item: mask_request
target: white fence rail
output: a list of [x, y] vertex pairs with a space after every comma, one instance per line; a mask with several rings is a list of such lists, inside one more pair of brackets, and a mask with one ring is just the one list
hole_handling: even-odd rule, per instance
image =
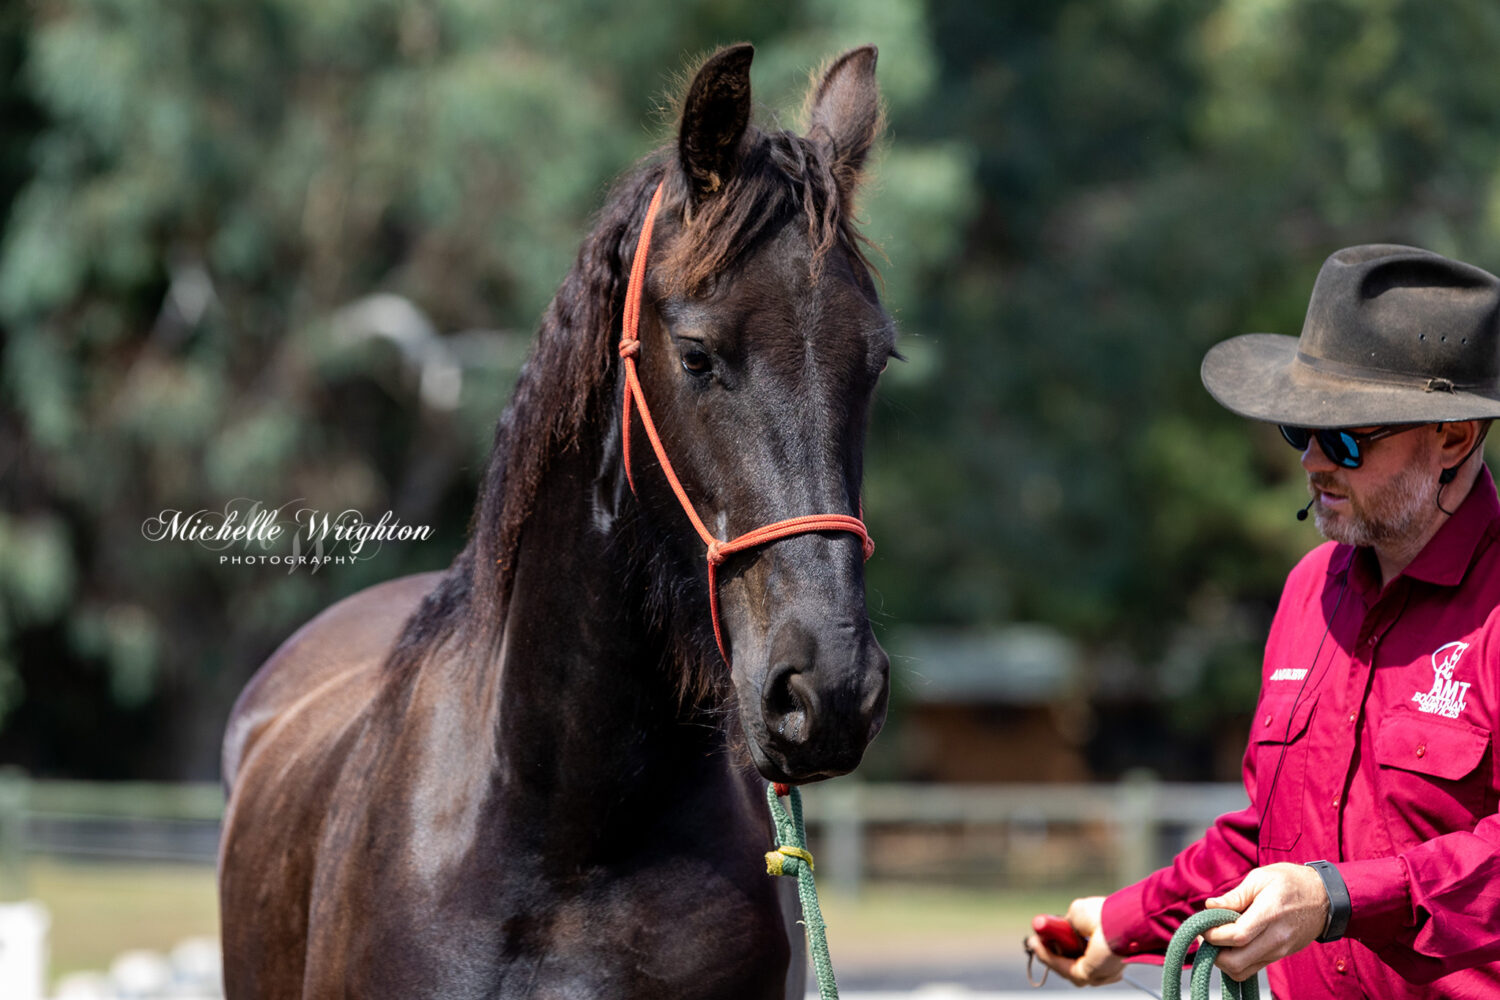
[[214, 863], [224, 802], [221, 787], [212, 783], [173, 784], [133, 782], [116, 783], [33, 780], [15, 772], [0, 772], [0, 901], [5, 898], [25, 854], [151, 861]]

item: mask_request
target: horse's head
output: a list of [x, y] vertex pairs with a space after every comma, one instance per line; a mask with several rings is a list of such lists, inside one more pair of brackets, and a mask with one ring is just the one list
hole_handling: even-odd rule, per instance
[[[866, 421], [875, 384], [894, 351], [894, 326], [881, 304], [848, 219], [853, 188], [881, 123], [873, 47], [854, 50], [834, 62], [809, 94], [806, 135], [762, 131], [750, 124], [750, 45], [722, 50], [697, 73], [684, 102], [675, 168], [669, 166], [648, 263], [636, 363], [643, 392], [689, 501], [710, 533], [726, 541], [776, 521], [812, 514], [858, 515]], [[885, 720], [889, 661], [872, 634], [865, 606], [862, 543], [857, 532], [836, 530], [798, 534], [729, 557], [717, 572], [720, 618], [744, 735], [759, 771], [772, 780], [809, 781], [851, 771]], [[650, 449], [639, 435], [633, 439], [634, 479], [642, 501], [702, 572], [705, 547], [678, 506]]]

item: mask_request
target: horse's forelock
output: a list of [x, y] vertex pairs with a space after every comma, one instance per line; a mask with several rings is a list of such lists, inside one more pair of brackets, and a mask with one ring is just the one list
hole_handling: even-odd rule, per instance
[[717, 277], [732, 270], [764, 235], [774, 231], [778, 223], [798, 210], [804, 216], [814, 274], [835, 246], [842, 246], [868, 266], [851, 219], [850, 204], [852, 192], [842, 191], [833, 167], [818, 144], [788, 131], [764, 132], [751, 125], [743, 142], [741, 162], [721, 192], [692, 209], [680, 236], [664, 256], [658, 274], [662, 287], [672, 293], [692, 295]]

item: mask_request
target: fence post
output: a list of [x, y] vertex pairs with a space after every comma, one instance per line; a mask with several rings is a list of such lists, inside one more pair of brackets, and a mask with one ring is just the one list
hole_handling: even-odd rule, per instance
[[1133, 769], [1125, 774], [1118, 788], [1118, 831], [1119, 841], [1118, 868], [1115, 881], [1120, 885], [1132, 883], [1154, 870], [1158, 829], [1157, 806], [1159, 781], [1152, 771], [1144, 769]]
[[829, 783], [818, 790], [826, 846], [823, 850], [829, 887], [850, 897], [858, 894], [863, 880], [864, 822], [861, 804], [861, 783], [852, 779]]
[[24, 899], [27, 893], [27, 881], [25, 872], [24, 845], [29, 780], [23, 771], [14, 767], [0, 768], [0, 901]]

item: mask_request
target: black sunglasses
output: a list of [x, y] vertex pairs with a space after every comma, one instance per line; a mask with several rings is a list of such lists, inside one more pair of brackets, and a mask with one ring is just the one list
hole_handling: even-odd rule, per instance
[[1283, 425], [1278, 425], [1283, 438], [1299, 451], [1305, 451], [1311, 439], [1315, 437], [1324, 453], [1330, 461], [1344, 468], [1355, 469], [1360, 467], [1364, 458], [1363, 448], [1371, 442], [1405, 432], [1425, 425], [1421, 424], [1403, 424], [1378, 427], [1374, 431], [1359, 433], [1344, 429], [1313, 429]]

